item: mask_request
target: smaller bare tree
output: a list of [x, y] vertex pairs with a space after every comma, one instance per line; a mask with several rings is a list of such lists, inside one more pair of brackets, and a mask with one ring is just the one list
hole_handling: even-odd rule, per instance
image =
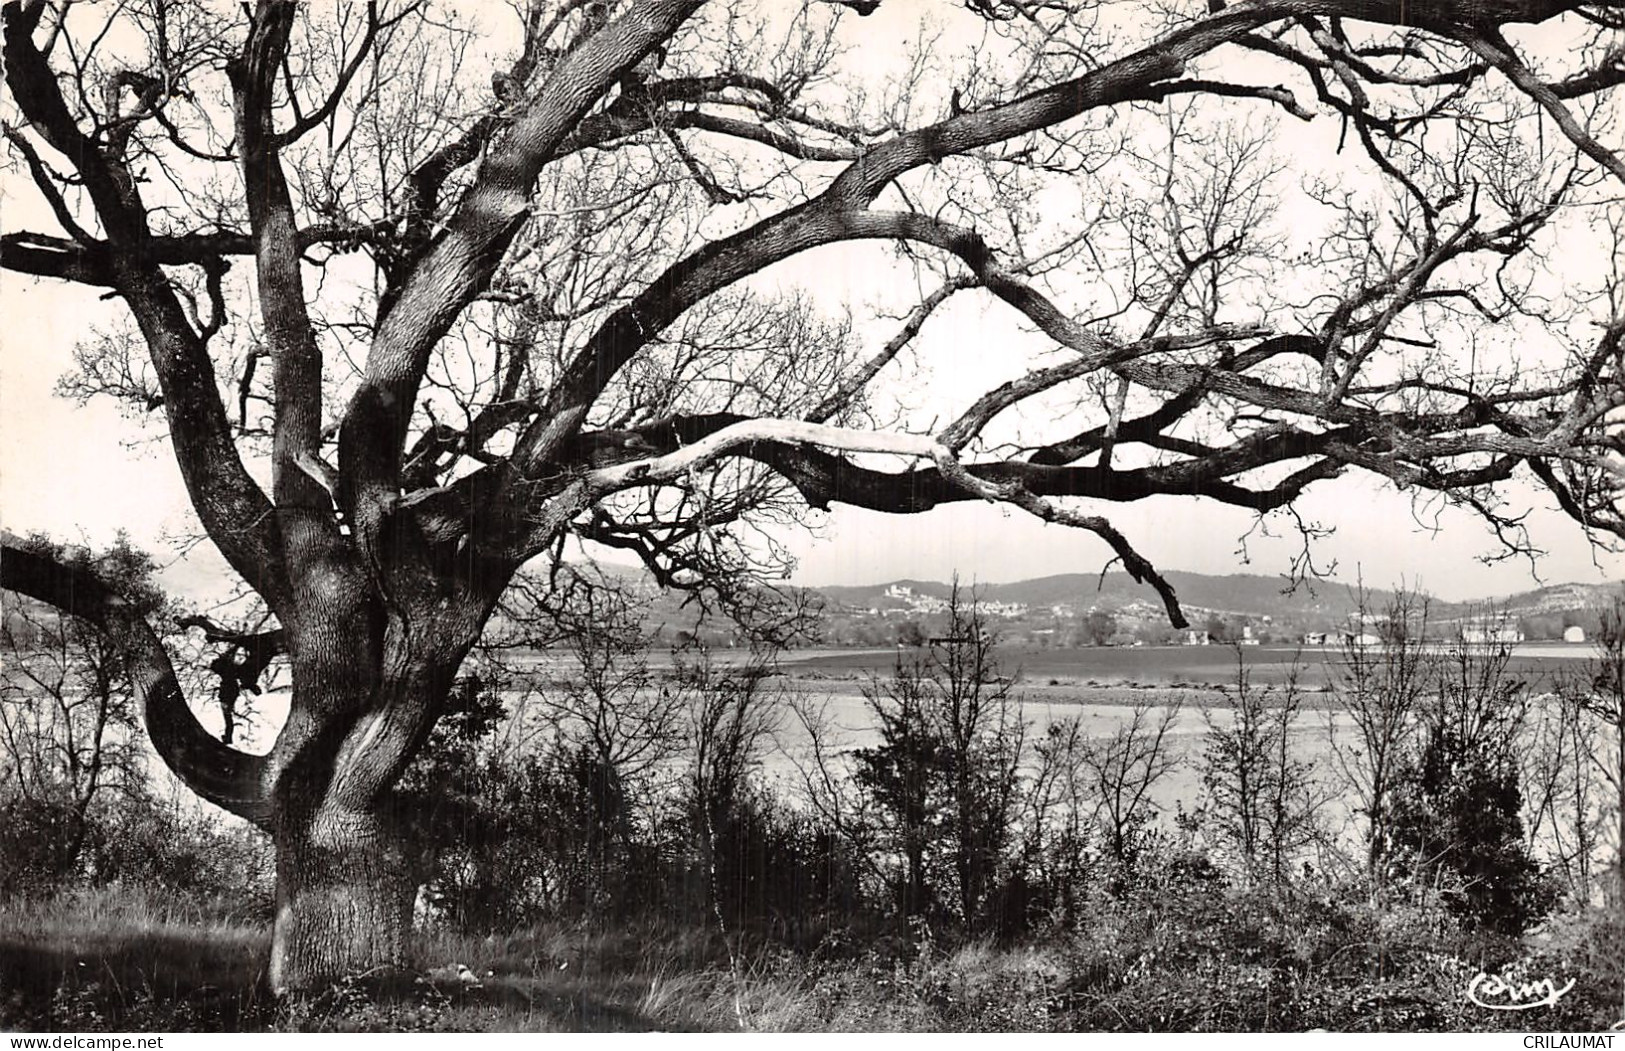
[[897, 889], [904, 916], [924, 915], [937, 906], [951, 911], [968, 930], [982, 930], [991, 918], [987, 907], [1000, 876], [1006, 873], [1016, 842], [1014, 825], [1019, 812], [1026, 727], [1013, 676], [1002, 673], [996, 655], [997, 641], [974, 598], [955, 580], [948, 601], [946, 635], [933, 639], [907, 661], [900, 656], [891, 678], [870, 683], [863, 694], [880, 730], [881, 744], [856, 754], [856, 779], [867, 793], [904, 868]]
[[785, 699], [790, 716], [787, 732], [779, 738], [779, 750], [796, 773], [801, 798], [860, 868], [863, 879], [883, 887], [887, 878], [877, 841], [883, 816], [879, 813], [869, 792], [857, 781], [849, 734], [839, 725], [831, 711], [831, 698], [792, 693]]
[[1155, 785], [1174, 771], [1181, 763], [1170, 736], [1182, 715], [1183, 703], [1176, 699], [1161, 707], [1142, 702], [1132, 707], [1128, 722], [1118, 727], [1111, 736], [1089, 740], [1080, 751], [1080, 761], [1096, 801], [1098, 819], [1111, 858], [1121, 870], [1132, 869], [1137, 855], [1138, 833], [1156, 813], [1151, 794]]
[[1520, 746], [1520, 776], [1525, 794], [1525, 832], [1528, 848], [1542, 852], [1563, 881], [1569, 901], [1582, 906], [1590, 902], [1593, 892], [1593, 868], [1598, 847], [1601, 800], [1593, 758], [1599, 747], [1600, 726], [1581, 701], [1588, 696], [1590, 683], [1575, 679], [1559, 682], [1555, 691], [1531, 701], [1530, 720]]
[[1602, 777], [1612, 798], [1605, 804], [1599, 801], [1599, 811], [1612, 811], [1615, 827], [1613, 831], [1615, 851], [1612, 887], [1604, 892], [1619, 907], [1625, 907], [1625, 595], [1615, 595], [1610, 605], [1600, 613], [1595, 655], [1583, 673], [1569, 678], [1559, 687], [1559, 697], [1589, 725], [1589, 734], [1577, 729], [1589, 766]]
[[1044, 735], [1033, 743], [1034, 769], [1024, 797], [1022, 864], [1049, 892], [1057, 920], [1068, 928], [1082, 917], [1080, 892], [1090, 871], [1096, 836], [1094, 817], [1098, 809], [1098, 798], [1085, 759], [1091, 747], [1080, 716], [1075, 715], [1050, 721]]
[[[1510, 674], [1511, 636], [1493, 628], [1481, 632], [1465, 628], [1452, 643], [1429, 654], [1429, 685], [1418, 708], [1420, 745], [1401, 782], [1391, 810], [1393, 844], [1412, 864], [1417, 886], [1438, 888], [1446, 906], [1468, 923], [1517, 934], [1548, 912], [1555, 900], [1555, 889], [1530, 849], [1523, 827], [1524, 799], [1520, 760], [1531, 701], [1527, 682]], [[1470, 617], [1466, 625], [1499, 625], [1506, 619], [1494, 613]]]
[[[44, 889], [81, 875], [105, 805], [113, 798], [145, 795], [148, 782], [139, 714], [123, 651], [116, 641], [82, 622], [33, 601], [8, 601], [0, 633], [0, 846], [7, 887]], [[93, 572], [145, 615], [159, 615], [166, 601], [150, 580], [154, 563], [122, 534], [103, 552], [60, 547], [38, 538], [27, 542], [70, 564]]]
[[[1356, 813], [1363, 820], [1364, 866], [1375, 894], [1381, 894], [1385, 862], [1392, 841], [1392, 803], [1416, 750], [1420, 707], [1429, 687], [1429, 669], [1425, 641], [1429, 610], [1426, 598], [1401, 589], [1388, 601], [1379, 620], [1384, 627], [1379, 644], [1369, 644], [1357, 628], [1344, 643], [1332, 682], [1334, 705], [1328, 710], [1326, 726], [1331, 754], [1354, 800]], [[1357, 612], [1361, 629], [1367, 624], [1369, 606], [1363, 586], [1358, 595]]]
[[1254, 686], [1238, 645], [1236, 687], [1227, 719], [1211, 706], [1202, 710], [1208, 729], [1202, 769], [1208, 812], [1249, 878], [1264, 878], [1278, 885], [1287, 881], [1291, 864], [1305, 848], [1318, 840], [1318, 818], [1322, 803], [1310, 763], [1292, 752], [1292, 736], [1303, 702], [1295, 663], [1281, 689]]
[[510, 588], [509, 608], [529, 610], [522, 620], [529, 628], [531, 646], [544, 645], [564, 659], [560, 673], [526, 699], [535, 703], [559, 747], [583, 753], [604, 776], [619, 782], [643, 782], [681, 750], [684, 702], [671, 684], [660, 682], [648, 661], [655, 634], [643, 625], [648, 600], [636, 593], [636, 585], [594, 569], [562, 566], [546, 586], [528, 581], [523, 589]]
[[1026, 727], [1020, 699], [1014, 692], [1017, 677], [1003, 673], [996, 655], [997, 640], [973, 595], [963, 592], [955, 578], [949, 598], [949, 636], [933, 647], [937, 674], [939, 734], [945, 745], [949, 776], [949, 807], [952, 819], [951, 849], [959, 899], [959, 914], [968, 927], [976, 929], [982, 921], [983, 908], [1012, 843], [1012, 826], [1019, 796]]
[[751, 817], [752, 779], [779, 724], [781, 699], [768, 688], [776, 669], [776, 647], [755, 647], [740, 664], [724, 664], [703, 648], [679, 656], [675, 678], [686, 713], [686, 770], [682, 792], [689, 841], [698, 864], [705, 901], [726, 937], [730, 930], [729, 914], [743, 915], [750, 881], [747, 825]]
[[902, 874], [895, 887], [901, 914], [907, 917], [925, 915], [936, 900], [935, 888], [926, 868], [942, 804], [938, 779], [941, 756], [931, 714], [933, 700], [931, 679], [922, 655], [905, 660], [900, 653], [890, 678], [867, 683], [862, 694], [879, 730], [881, 744], [855, 753], [856, 779], [871, 803], [880, 836], [902, 861]]

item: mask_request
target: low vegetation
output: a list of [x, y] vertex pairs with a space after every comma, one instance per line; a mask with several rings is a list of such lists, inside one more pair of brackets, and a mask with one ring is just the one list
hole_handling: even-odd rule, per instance
[[[267, 983], [271, 851], [261, 835], [168, 799], [143, 754], [116, 655], [87, 650], [50, 619], [8, 637], [0, 837], [0, 1027], [29, 1030], [1393, 1030], [1606, 1028], [1625, 1014], [1625, 943], [1619, 862], [1622, 603], [1602, 615], [1601, 659], [1548, 695], [1509, 674], [1506, 647], [1437, 652], [1398, 630], [1380, 647], [1345, 653], [1313, 706], [1295, 676], [1255, 682], [1242, 662], [1224, 694], [1208, 693], [1202, 748], [1175, 748], [1183, 694], [1146, 694], [1104, 735], [1079, 716], [1036, 725], [972, 596], [955, 590], [945, 630], [862, 684], [875, 735], [854, 747], [810, 691], [783, 692], [773, 662], [784, 619], [742, 660], [724, 662], [697, 646], [655, 661], [636, 604], [602, 578], [554, 589], [559, 604], [511, 627], [581, 671], [536, 685], [492, 656], [452, 691], [449, 711], [403, 781], [398, 822], [415, 863], [414, 939], [404, 967], [352, 975], [307, 995], [273, 998]], [[1531, 1013], [1489, 1010], [1468, 996], [1479, 976], [1573, 987]], [[39, 653], [64, 653], [93, 690], [45, 690]], [[1180, 771], [1202, 787], [1194, 806], [1161, 811], [1156, 786]], [[1297, 737], [1324, 734], [1327, 762], [1305, 762]], [[1407, 599], [1384, 612], [1390, 626], [1426, 615]], [[762, 760], [790, 739], [797, 742], [770, 777]]]
[[[238, 1030], [537, 1031], [733, 1030], [774, 1031], [1151, 1031], [1603, 1029], [1618, 1021], [1625, 937], [1616, 914], [1598, 911], [1566, 915], [1530, 939], [1464, 931], [1441, 912], [1421, 905], [1378, 909], [1327, 884], [1285, 892], [1237, 889], [1178, 855], [1155, 859], [1166, 877], [1097, 895], [1089, 924], [1011, 943], [932, 937], [879, 937], [860, 945], [834, 938], [814, 952], [766, 941], [733, 946], [712, 928], [666, 924], [543, 924], [488, 938], [433, 930], [419, 935], [414, 964], [423, 970], [448, 958], [466, 962], [480, 984], [428, 983], [413, 974], [354, 976], [316, 997], [278, 1004], [264, 987], [265, 927], [165, 912], [139, 891], [114, 887], [0, 911], [0, 1027], [13, 1030], [136, 1031]], [[1464, 995], [1479, 971], [1528, 980], [1550, 976], [1576, 985], [1555, 1006], [1524, 1013], [1486, 1011]]]

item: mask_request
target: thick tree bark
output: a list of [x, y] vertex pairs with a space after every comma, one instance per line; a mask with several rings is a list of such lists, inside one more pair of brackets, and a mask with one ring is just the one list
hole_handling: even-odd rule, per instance
[[[404, 966], [413, 894], [406, 863], [389, 814], [382, 809], [352, 810], [326, 799], [314, 798], [308, 811], [301, 806], [281, 815], [276, 835], [276, 910], [269, 970], [270, 987], [279, 995], [319, 986], [337, 976]], [[289, 786], [301, 804], [306, 802], [298, 786]], [[323, 787], [307, 786], [313, 796], [323, 795]]]
[[[349, 690], [330, 682], [296, 682], [293, 706], [301, 721], [290, 726], [273, 757], [280, 762], [272, 829], [276, 843], [276, 910], [268, 975], [277, 995], [311, 989], [341, 976], [403, 966], [414, 890], [393, 804], [393, 787], [441, 709], [458, 660], [425, 660], [409, 657], [415, 647], [385, 645], [374, 666], [348, 670]], [[452, 638], [455, 629], [436, 627], [433, 642]]]
[[190, 712], [161, 643], [138, 612], [89, 572], [62, 564], [50, 554], [7, 543], [0, 554], [0, 587], [26, 594], [94, 624], [125, 651], [155, 749], [171, 770], [202, 797], [267, 829], [276, 841], [276, 909], [269, 977], [278, 995], [318, 987], [336, 977], [404, 964], [413, 891], [392, 806], [392, 787], [427, 735], [494, 599], [494, 592], [461, 601], [419, 594], [387, 604], [361, 575], [330, 565], [310, 575], [326, 584], [311, 590], [296, 622], [277, 636], [287, 647], [295, 681], [289, 719], [269, 756], [249, 755], [215, 741]]
[[327, 587], [312, 595], [290, 637], [294, 687], [289, 719], [270, 758], [277, 769], [272, 830], [276, 840], [276, 911], [269, 968], [270, 986], [279, 995], [320, 987], [334, 978], [403, 966], [415, 889], [394, 804], [394, 787], [438, 717], [464, 656], [478, 635], [489, 604], [418, 595], [383, 598], [362, 580], [330, 573]]

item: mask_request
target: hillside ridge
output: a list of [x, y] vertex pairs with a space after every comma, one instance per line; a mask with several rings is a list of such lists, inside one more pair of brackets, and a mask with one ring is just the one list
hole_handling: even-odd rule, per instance
[[[1285, 578], [1258, 574], [1217, 575], [1172, 570], [1164, 575], [1185, 607], [1207, 611], [1285, 617], [1309, 615], [1342, 616], [1359, 609], [1362, 603], [1359, 586], [1336, 580], [1299, 581], [1294, 587]], [[968, 588], [984, 601], [1046, 606], [1059, 604], [1114, 610], [1143, 605], [1160, 605], [1154, 592], [1122, 571], [1104, 574], [1063, 573], [1011, 582], [983, 584], [961, 580], [961, 590]], [[1564, 582], [1506, 595], [1454, 602], [1418, 593], [1427, 600], [1431, 617], [1451, 618], [1490, 608], [1510, 614], [1563, 612], [1599, 607], [1619, 585]], [[947, 582], [900, 579], [871, 584], [809, 586], [804, 589], [843, 605], [866, 606], [883, 599], [891, 588], [909, 588], [916, 594], [942, 599], [948, 596], [953, 586]], [[1392, 589], [1366, 587], [1363, 602], [1367, 611], [1380, 612], [1396, 598]]]

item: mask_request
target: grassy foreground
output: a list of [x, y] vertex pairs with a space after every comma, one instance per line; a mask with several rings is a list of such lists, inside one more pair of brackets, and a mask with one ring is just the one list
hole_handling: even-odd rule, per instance
[[[703, 930], [650, 927], [603, 932], [559, 927], [480, 939], [428, 933], [415, 946], [419, 969], [463, 962], [483, 978], [478, 989], [426, 982], [411, 974], [355, 977], [298, 1003], [274, 1003], [263, 986], [267, 936], [261, 926], [220, 913], [161, 904], [146, 894], [115, 888], [0, 907], [0, 1028], [12, 1030], [129, 1031], [381, 1030], [386, 1031], [740, 1031], [1371, 1030], [1604, 1029], [1618, 1019], [1623, 940], [1617, 920], [1605, 916], [1569, 917], [1520, 942], [1469, 939], [1431, 921], [1427, 911], [1412, 907], [1348, 908], [1308, 896], [1289, 901], [1216, 889], [1215, 896], [1162, 894], [1156, 911], [1142, 902], [1104, 901], [1091, 928], [1017, 946], [937, 946], [926, 937], [879, 936], [860, 948], [832, 937], [813, 954], [764, 947], [731, 954], [722, 939]], [[1576, 985], [1557, 1005], [1528, 1012], [1492, 1012], [1471, 1004], [1465, 991], [1481, 969], [1523, 980], [1549, 977]]]

